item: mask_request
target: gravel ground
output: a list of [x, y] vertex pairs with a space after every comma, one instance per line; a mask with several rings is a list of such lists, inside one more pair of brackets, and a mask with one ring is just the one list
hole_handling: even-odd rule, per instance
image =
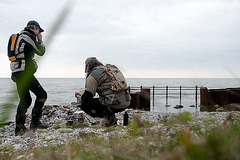
[[[66, 144], [69, 140], [73, 140], [79, 138], [79, 133], [88, 133], [90, 132], [95, 133], [100, 136], [106, 137], [106, 138], [113, 135], [117, 132], [126, 132], [127, 127], [125, 126], [120, 130], [114, 131], [110, 131], [106, 132], [107, 127], [101, 127], [104, 123], [103, 119], [92, 118], [84, 113], [84, 124], [88, 124], [84, 127], [74, 128], [70, 128], [66, 126], [66, 122], [71, 122], [72, 119], [74, 124], [78, 121], [73, 117], [75, 113], [79, 113], [80, 109], [72, 106], [62, 106], [54, 105], [52, 106], [44, 106], [43, 116], [41, 121], [48, 124], [49, 128], [47, 129], [29, 130], [21, 136], [15, 136], [14, 133], [15, 123], [10, 123], [10, 125], [6, 125], [0, 129], [0, 148], [10, 146], [14, 148], [13, 151], [26, 150], [30, 147], [38, 147], [54, 145], [55, 146], [61, 144]], [[201, 132], [204, 132], [210, 128], [222, 123], [230, 116], [233, 120], [240, 118], [240, 112], [233, 111], [231, 112], [197, 112], [191, 113], [191, 116], [194, 117], [194, 120], [190, 121], [188, 125], [193, 126], [197, 125], [201, 128]], [[137, 115], [140, 119], [145, 120], [151, 122], [155, 124], [150, 128], [160, 131], [164, 131], [168, 135], [174, 134], [174, 130], [160, 122], [163, 122], [173, 117], [178, 115], [180, 113], [161, 113], [144, 111], [134, 110], [127, 110], [129, 114], [129, 121], [132, 121], [133, 115]], [[116, 116], [121, 124], [123, 120], [123, 116], [124, 112], [116, 114]], [[29, 128], [30, 122], [29, 116], [27, 116], [26, 128]], [[92, 127], [91, 122], [95, 122], [97, 127]], [[203, 123], [203, 121], [207, 121], [210, 123]]]

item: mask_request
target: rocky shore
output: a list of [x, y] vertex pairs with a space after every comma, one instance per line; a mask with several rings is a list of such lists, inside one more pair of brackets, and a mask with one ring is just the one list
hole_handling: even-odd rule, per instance
[[[69, 141], [79, 139], [79, 134], [90, 133], [94, 133], [102, 137], [107, 138], [110, 136], [114, 136], [117, 132], [126, 132], [127, 126], [122, 126], [121, 129], [106, 132], [107, 127], [103, 127], [103, 119], [92, 118], [84, 113], [83, 115], [84, 117], [83, 121], [79, 121], [79, 117], [76, 116], [76, 114], [82, 113], [80, 109], [69, 105], [55, 105], [51, 106], [47, 105], [44, 108], [43, 115], [41, 121], [48, 124], [50, 128], [46, 129], [29, 130], [21, 136], [15, 136], [14, 133], [15, 124], [11, 123], [0, 128], [0, 148], [6, 147], [4, 148], [12, 147], [14, 152], [26, 150], [30, 147], [35, 148], [51, 146], [51, 145], [55, 146], [68, 143]], [[200, 131], [205, 133], [208, 129], [217, 125], [225, 123], [226, 119], [229, 119], [229, 116], [233, 121], [236, 119], [240, 119], [240, 112], [233, 111], [229, 112], [199, 112], [189, 113], [195, 119], [189, 122], [188, 126], [197, 126], [201, 128]], [[171, 137], [172, 134], [174, 134], [174, 129], [167, 126], [162, 123], [160, 123], [179, 115], [179, 113], [162, 113], [143, 111], [127, 109], [129, 116], [129, 121], [131, 122], [134, 115], [138, 116], [142, 120], [148, 121], [153, 124], [151, 127], [152, 130], [160, 131], [166, 133], [166, 138]], [[122, 125], [124, 112], [119, 113], [115, 115], [119, 120], [119, 125]], [[30, 119], [28, 114], [27, 119], [26, 127], [29, 128], [30, 123]]]

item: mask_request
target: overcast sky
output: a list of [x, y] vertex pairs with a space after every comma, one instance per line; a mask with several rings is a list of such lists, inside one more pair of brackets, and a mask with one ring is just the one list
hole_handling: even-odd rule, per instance
[[[117, 65], [123, 72], [127, 78], [240, 78], [240, 0], [157, 0], [77, 0], [73, 2], [72, 8], [58, 32], [54, 35], [53, 40], [47, 47], [45, 56], [38, 59], [39, 68], [36, 74], [37, 77], [45, 78], [60, 77], [65, 78], [84, 77], [84, 62], [87, 57], [94, 56], [104, 63], [111, 63]], [[0, 78], [5, 77], [11, 77], [11, 72], [9, 66], [10, 62], [7, 56], [7, 43], [10, 35], [21, 31], [26, 25], [28, 21], [33, 19], [39, 22], [41, 26], [45, 31], [43, 34], [43, 41], [44, 41], [61, 11], [64, 7], [67, 1], [65, 0], [53, 0], [49, 1], [43, 0], [0, 0], [0, 22], [1, 26], [0, 43]]]

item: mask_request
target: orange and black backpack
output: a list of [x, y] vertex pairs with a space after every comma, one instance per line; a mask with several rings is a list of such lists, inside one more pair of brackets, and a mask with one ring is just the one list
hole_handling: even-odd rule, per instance
[[10, 61], [12, 62], [16, 61], [16, 51], [15, 53], [16, 43], [19, 36], [19, 33], [15, 34], [12, 34], [9, 39], [8, 46], [8, 56]]

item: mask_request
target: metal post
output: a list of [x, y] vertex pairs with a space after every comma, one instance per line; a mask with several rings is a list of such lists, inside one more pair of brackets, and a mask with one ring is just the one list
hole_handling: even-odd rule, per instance
[[168, 106], [168, 86], [166, 86], [166, 106]]
[[180, 86], [180, 106], [181, 104], [181, 94], [182, 86]]
[[153, 85], [153, 101], [152, 102], [154, 107], [154, 93], [155, 87]]
[[195, 106], [197, 109], [197, 91], [198, 87], [196, 86], [195, 98], [196, 106]]

